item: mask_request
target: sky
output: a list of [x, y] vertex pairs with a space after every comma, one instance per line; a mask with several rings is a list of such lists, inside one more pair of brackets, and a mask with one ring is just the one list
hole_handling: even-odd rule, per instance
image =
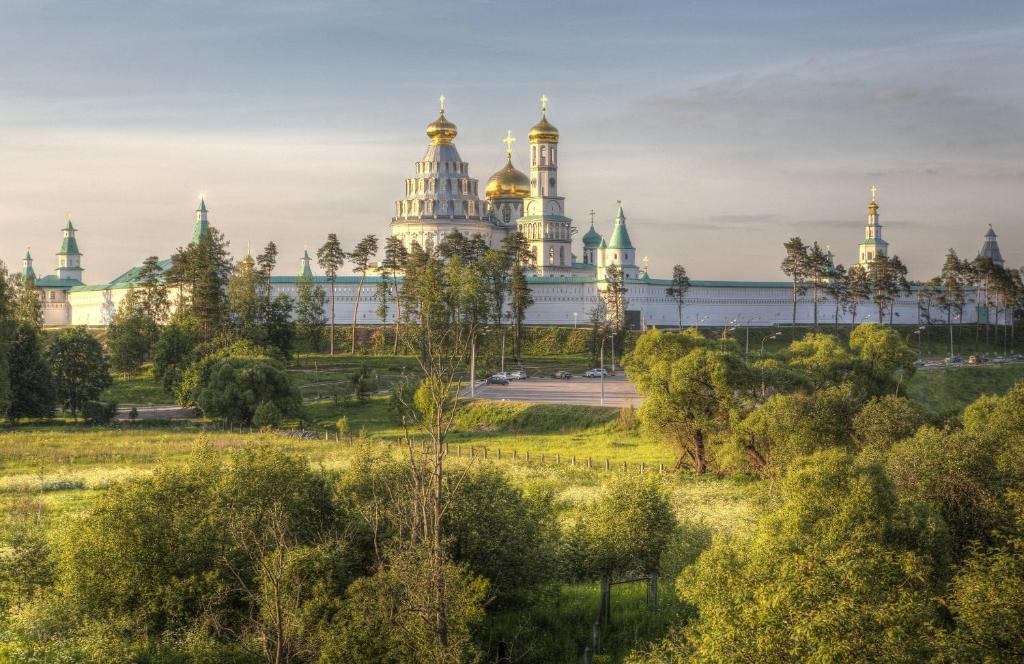
[[368, 233], [386, 236], [394, 203], [426, 148], [425, 126], [436, 117], [439, 94], [447, 98], [447, 117], [458, 125], [457, 147], [482, 185], [503, 163], [505, 131], [519, 137], [513, 161], [525, 171], [528, 129], [538, 120], [540, 95], [550, 98], [548, 118], [560, 129], [559, 191], [582, 234], [594, 209], [599, 231], [609, 234], [619, 199], [638, 254], [649, 256], [652, 276], [667, 277], [678, 263], [695, 279], [779, 279], [784, 240], [795, 235], [831, 246], [839, 263], [855, 263], [873, 184], [877, 186], [884, 236], [917, 280], [936, 275], [948, 247], [973, 258], [992, 223], [1009, 267], [1024, 264], [1024, 2], [722, 0], [523, 2], [431, 0], [201, 2], [0, 0], [0, 258], [13, 270], [30, 245], [38, 275], [52, 272], [66, 214], [73, 215], [88, 283], [105, 282], [151, 255], [167, 256], [190, 239], [198, 195], [205, 195], [212, 223], [227, 235], [236, 258], [276, 241], [280, 274], [295, 274], [299, 256], [335, 231], [346, 248]]

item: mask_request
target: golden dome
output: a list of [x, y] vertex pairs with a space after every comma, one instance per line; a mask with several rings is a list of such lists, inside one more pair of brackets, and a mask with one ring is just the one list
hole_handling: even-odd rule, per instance
[[485, 195], [487, 199], [511, 197], [524, 198], [530, 196], [530, 182], [528, 176], [513, 167], [510, 157], [505, 166], [493, 175], [488, 181], [485, 188]]
[[547, 120], [545, 113], [537, 124], [532, 127], [529, 133], [529, 138], [530, 142], [558, 142], [559, 136], [558, 130]]
[[457, 135], [457, 127], [445, 117], [443, 110], [437, 120], [428, 125], [426, 130], [427, 136], [431, 139], [434, 144], [450, 144]]

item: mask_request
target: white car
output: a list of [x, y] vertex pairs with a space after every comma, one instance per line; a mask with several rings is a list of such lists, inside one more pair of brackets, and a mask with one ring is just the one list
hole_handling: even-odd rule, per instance
[[507, 381], [510, 381], [514, 379], [513, 373], [505, 372], [497, 372], [490, 377], [494, 378], [503, 379]]
[[511, 379], [518, 380], [522, 380], [527, 378], [527, 375], [525, 371], [520, 369], [521, 370], [514, 370], [508, 373]]
[[593, 378], [606, 377], [610, 374], [606, 369], [600, 368], [593, 368], [583, 373], [584, 377]]

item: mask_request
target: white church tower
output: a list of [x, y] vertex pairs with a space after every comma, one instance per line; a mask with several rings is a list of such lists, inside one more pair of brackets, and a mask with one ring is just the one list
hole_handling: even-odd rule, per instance
[[58, 259], [57, 274], [59, 279], [81, 282], [83, 270], [81, 266], [81, 256], [75, 236], [76, 229], [74, 228], [69, 214], [67, 218], [67, 223], [63, 231], [63, 240], [60, 250], [57, 255]]
[[869, 212], [868, 219], [865, 229], [865, 238], [859, 245], [859, 264], [867, 269], [873, 259], [878, 256], [888, 256], [888, 242], [882, 239], [881, 225], [878, 220], [877, 187], [871, 186], [871, 202], [868, 207]]
[[518, 227], [527, 239], [534, 253], [537, 273], [542, 276], [570, 274], [573, 263], [572, 248], [573, 220], [565, 216], [564, 198], [557, 195], [558, 131], [546, 118], [547, 97], [541, 96], [542, 119], [529, 131], [530, 151], [530, 195], [525, 201], [523, 217], [518, 220]]

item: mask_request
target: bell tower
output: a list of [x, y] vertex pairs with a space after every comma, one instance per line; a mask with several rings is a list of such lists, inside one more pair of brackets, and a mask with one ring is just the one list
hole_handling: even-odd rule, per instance
[[572, 268], [572, 237], [574, 230], [571, 219], [565, 215], [564, 198], [557, 195], [557, 175], [559, 131], [546, 119], [547, 96], [541, 96], [542, 118], [529, 132], [530, 150], [530, 195], [524, 203], [524, 216], [518, 220], [519, 230], [525, 235], [534, 253], [535, 265], [538, 275], [568, 274]]
[[873, 259], [879, 256], [888, 256], [888, 242], [882, 239], [882, 227], [879, 223], [877, 197], [877, 187], [871, 186], [871, 202], [868, 207], [869, 214], [865, 230], [865, 238], [859, 245], [859, 264], [867, 269]]

